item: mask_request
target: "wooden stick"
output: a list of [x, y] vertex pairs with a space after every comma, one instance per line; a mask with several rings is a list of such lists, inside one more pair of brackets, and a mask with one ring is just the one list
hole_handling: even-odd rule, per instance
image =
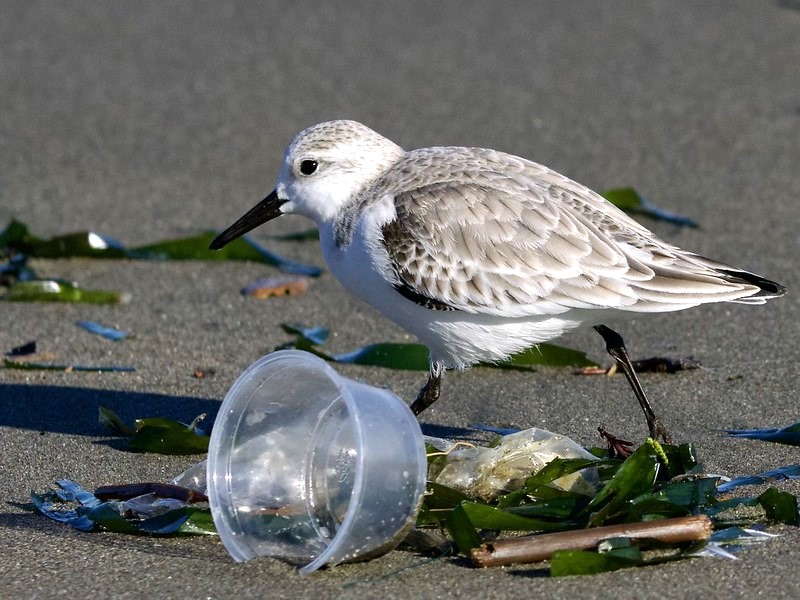
[[153, 493], [156, 497], [177, 499], [188, 503], [207, 502], [208, 498], [203, 493], [178, 485], [153, 482], [138, 483], [104, 486], [98, 487], [93, 494], [101, 500], [116, 499], [126, 500], [143, 495]]
[[615, 525], [586, 529], [534, 535], [508, 539], [487, 543], [472, 549], [470, 554], [474, 566], [485, 567], [536, 562], [549, 559], [557, 550], [579, 550], [595, 548], [602, 541], [610, 538], [625, 537], [633, 539], [642, 545], [648, 542], [671, 543], [680, 543], [701, 541], [709, 538], [712, 530], [711, 520], [705, 515], [697, 515], [637, 523]]

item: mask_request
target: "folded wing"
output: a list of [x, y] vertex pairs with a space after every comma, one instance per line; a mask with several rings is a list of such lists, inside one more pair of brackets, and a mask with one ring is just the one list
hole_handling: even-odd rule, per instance
[[382, 228], [393, 272], [393, 285], [409, 299], [435, 310], [456, 310], [514, 317], [562, 313], [574, 308], [628, 310], [638, 312], [674, 311], [708, 302], [729, 301], [760, 303], [784, 293], [782, 286], [753, 274], [689, 253], [664, 242], [594, 192], [538, 164], [491, 150], [460, 148], [431, 148], [409, 153], [404, 161], [428, 161], [427, 169], [406, 169], [399, 163], [378, 193], [394, 196], [397, 218]]

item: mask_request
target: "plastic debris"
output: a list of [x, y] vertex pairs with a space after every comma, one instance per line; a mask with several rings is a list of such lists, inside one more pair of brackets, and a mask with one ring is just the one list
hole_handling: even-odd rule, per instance
[[[460, 491], [470, 497], [489, 502], [501, 494], [510, 492], [520, 488], [528, 477], [536, 473], [555, 458], [598, 460], [595, 456], [568, 437], [537, 428], [532, 428], [504, 436], [499, 445], [492, 447], [457, 446], [445, 440], [427, 437], [425, 442], [447, 453], [447, 464], [431, 481]], [[593, 493], [595, 478], [591, 469], [584, 469], [557, 479], [552, 483], [562, 490], [588, 494]]]

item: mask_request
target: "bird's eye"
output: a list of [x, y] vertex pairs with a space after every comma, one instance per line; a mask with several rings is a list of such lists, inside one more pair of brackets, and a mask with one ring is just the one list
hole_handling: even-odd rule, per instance
[[318, 166], [318, 162], [310, 159], [305, 160], [301, 161], [299, 169], [301, 174], [307, 176], [311, 175], [317, 170]]

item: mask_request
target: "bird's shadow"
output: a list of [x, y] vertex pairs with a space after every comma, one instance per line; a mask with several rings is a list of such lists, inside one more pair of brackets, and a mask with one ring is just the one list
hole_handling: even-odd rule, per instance
[[91, 436], [106, 436], [109, 432], [98, 420], [99, 408], [103, 406], [115, 412], [124, 422], [132, 424], [135, 419], [146, 417], [163, 417], [188, 423], [201, 413], [207, 413], [206, 423], [212, 423], [220, 405], [220, 401], [191, 397], [126, 391], [44, 385], [16, 384], [0, 384], [0, 426], [44, 432]]
[[[209, 430], [220, 407], [221, 401], [195, 397], [125, 391], [63, 386], [0, 383], [0, 426], [51, 433], [92, 436], [105, 436], [110, 431], [100, 424], [98, 417], [100, 406], [113, 410], [125, 423], [132, 424], [136, 419], [148, 417], [162, 417], [188, 423], [201, 413], [207, 414], [204, 424]], [[454, 440], [481, 443], [488, 434], [480, 429], [445, 426], [431, 423], [421, 423], [421, 428], [426, 435]]]
[[450, 440], [456, 442], [465, 442], [475, 444], [484, 444], [497, 435], [482, 429], [469, 427], [468, 428], [442, 425], [430, 423], [420, 422], [420, 425], [423, 435]]

